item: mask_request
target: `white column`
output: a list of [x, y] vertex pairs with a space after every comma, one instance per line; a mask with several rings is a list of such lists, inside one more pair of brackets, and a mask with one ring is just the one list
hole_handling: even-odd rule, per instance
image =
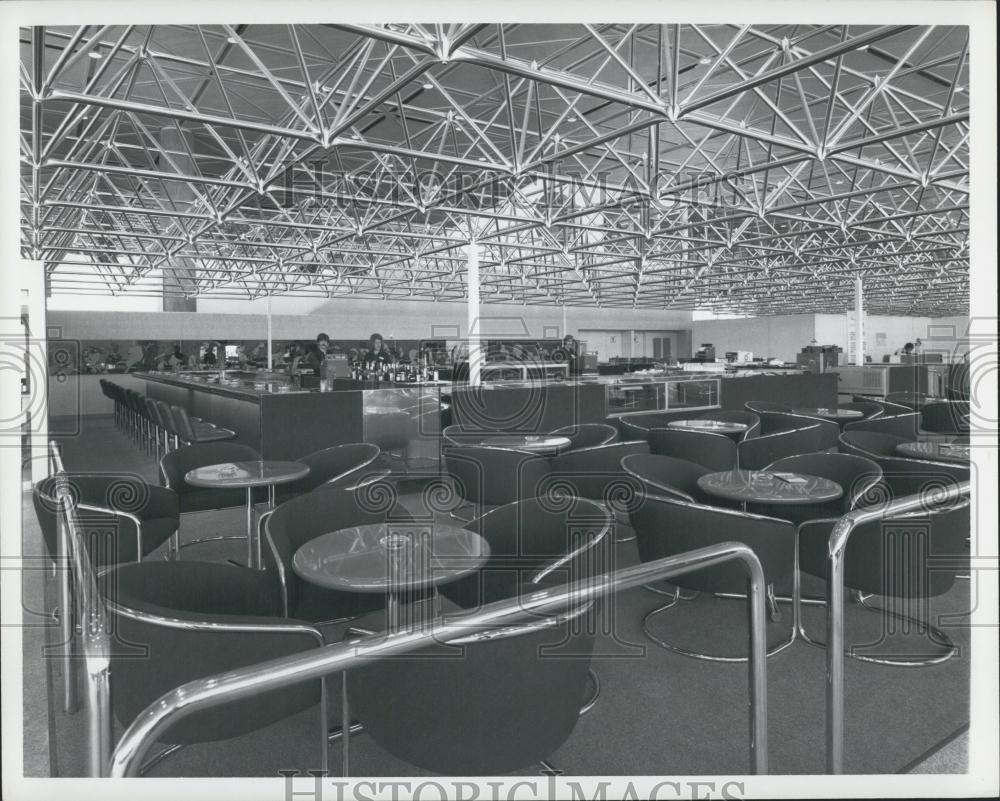
[[855, 345], [854, 364], [861, 366], [865, 364], [865, 331], [863, 301], [863, 279], [859, 273], [855, 279]]
[[272, 357], [272, 328], [271, 305], [271, 298], [269, 294], [266, 298], [266, 330], [267, 352], [267, 368], [270, 372], [273, 366]]
[[21, 265], [21, 295], [20, 314], [27, 323], [27, 351], [23, 354], [30, 388], [30, 395], [22, 398], [22, 415], [30, 412], [29, 441], [32, 483], [36, 482], [48, 475], [47, 454], [48, 428], [48, 369], [45, 282], [44, 265], [42, 261], [22, 260]]
[[478, 386], [480, 382], [480, 369], [482, 360], [480, 342], [480, 325], [479, 256], [479, 246], [473, 239], [467, 247], [468, 332], [468, 344], [469, 382], [470, 386]]

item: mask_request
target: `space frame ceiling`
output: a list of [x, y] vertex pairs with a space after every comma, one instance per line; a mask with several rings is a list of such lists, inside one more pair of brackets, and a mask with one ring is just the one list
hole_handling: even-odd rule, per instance
[[45, 262], [52, 292], [151, 293], [252, 298], [268, 295], [444, 300], [465, 298], [466, 245], [473, 239], [481, 250], [481, 301], [744, 313], [842, 312], [854, 305], [854, 276], [863, 276], [867, 312], [934, 316], [967, 313], [969, 300], [969, 129], [967, 28], [937, 26], [586, 24], [217, 25], [39, 27], [21, 29], [22, 255]]

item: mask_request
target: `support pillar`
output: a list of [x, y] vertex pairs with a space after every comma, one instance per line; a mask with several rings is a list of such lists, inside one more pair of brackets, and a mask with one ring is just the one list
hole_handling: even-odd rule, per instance
[[472, 239], [467, 247], [467, 279], [468, 301], [468, 340], [469, 362], [469, 386], [476, 386], [480, 385], [480, 376], [482, 360], [480, 337], [480, 301], [479, 278], [479, 245]]
[[272, 347], [272, 327], [271, 304], [271, 296], [266, 297], [266, 334], [267, 356], [267, 369], [271, 371], [273, 366]]
[[[197, 302], [195, 297], [188, 297], [184, 293], [194, 290], [195, 267], [189, 258], [174, 256], [164, 267], [162, 273], [162, 311], [197, 311]], [[159, 142], [161, 146], [169, 155], [177, 170], [184, 174], [197, 175], [199, 170], [189, 156], [182, 129], [174, 126], [166, 126], [160, 130]], [[194, 193], [188, 185], [177, 181], [163, 181], [164, 190], [170, 200], [183, 210], [194, 198]], [[165, 164], [160, 168], [168, 171], [172, 169], [169, 164]]]
[[863, 279], [859, 273], [855, 278], [855, 293], [854, 324], [855, 328], [854, 332], [855, 350], [853, 357], [854, 364], [861, 366], [865, 364], [865, 332], [863, 298]]
[[46, 287], [44, 263], [40, 261], [24, 260], [21, 264], [21, 291], [20, 314], [23, 328], [22, 332], [24, 348], [24, 376], [28, 383], [29, 394], [21, 397], [22, 411], [26, 422], [32, 484], [48, 476], [48, 368], [46, 310]]

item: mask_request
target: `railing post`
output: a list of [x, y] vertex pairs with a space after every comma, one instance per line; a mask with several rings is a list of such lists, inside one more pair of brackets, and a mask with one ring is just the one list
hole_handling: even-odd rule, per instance
[[107, 777], [111, 757], [113, 741], [109, 673], [108, 665], [102, 665], [92, 672], [88, 671], [88, 776], [93, 777]]
[[845, 647], [844, 624], [844, 563], [849, 537], [859, 525], [876, 520], [881, 520], [918, 511], [926, 512], [929, 506], [940, 505], [971, 496], [971, 483], [966, 480], [929, 495], [917, 494], [898, 499], [880, 508], [854, 511], [840, 518], [831, 531], [827, 548], [827, 642], [826, 649], [827, 667], [826, 708], [827, 768], [829, 774], [842, 774], [844, 769], [844, 669]]
[[767, 699], [766, 659], [766, 647], [765, 580], [759, 563], [746, 561], [749, 576], [748, 609], [750, 628], [750, 657], [748, 667], [749, 676], [750, 728], [749, 732], [753, 775], [764, 775], [768, 774]]
[[[59, 618], [59, 633], [62, 658], [63, 711], [67, 714], [74, 714], [79, 707], [76, 664], [74, 657], [76, 603], [75, 605], [71, 569], [71, 548], [68, 529], [62, 515], [57, 511], [56, 517], [58, 550], [56, 557], [56, 564], [58, 576]], [[57, 503], [61, 503], [58, 492], [55, 497]]]
[[[827, 772], [831, 774], [843, 774], [844, 728], [844, 633], [843, 620], [844, 610], [843, 551], [831, 549], [828, 558], [827, 599], [827, 684], [826, 692], [827, 712]], [[849, 521], [845, 527], [840, 523], [836, 524], [831, 534], [831, 540], [845, 528], [848, 535], [853, 528], [853, 524]]]

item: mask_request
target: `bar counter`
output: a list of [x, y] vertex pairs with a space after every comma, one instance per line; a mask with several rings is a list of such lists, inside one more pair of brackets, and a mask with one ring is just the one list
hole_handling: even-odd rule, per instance
[[295, 388], [287, 376], [268, 372], [215, 371], [192, 373], [135, 373], [149, 397], [185, 407], [192, 415], [237, 432], [237, 440], [258, 450], [264, 459], [295, 459], [325, 447], [359, 441], [373, 442], [397, 457], [408, 473], [418, 465], [432, 472], [438, 468], [440, 428], [454, 422], [464, 428], [539, 435], [567, 425], [598, 422], [624, 415], [658, 412], [692, 417], [711, 409], [742, 409], [745, 401], [773, 401], [796, 407], [829, 407], [837, 404], [837, 375], [789, 371], [784, 374], [714, 374], [674, 371], [618, 376], [582, 376], [570, 379], [554, 378], [544, 381], [492, 381], [477, 387], [446, 382], [382, 383], [334, 379], [329, 390]]
[[324, 447], [360, 441], [363, 430], [363, 399], [360, 391], [324, 392], [292, 388], [286, 377], [268, 375], [267, 381], [257, 381], [256, 374], [227, 371], [230, 381], [219, 382], [220, 370], [203, 373], [133, 373], [135, 377], [145, 380], [147, 397], [186, 408], [190, 413], [218, 426], [233, 429], [237, 434], [236, 441], [257, 449], [264, 459], [293, 460]]

